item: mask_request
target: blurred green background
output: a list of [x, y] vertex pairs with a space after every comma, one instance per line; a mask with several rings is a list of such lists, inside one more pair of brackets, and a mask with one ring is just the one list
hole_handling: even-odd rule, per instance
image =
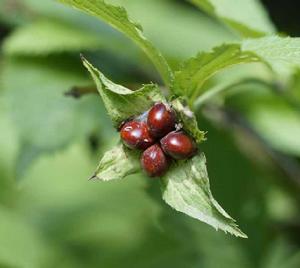
[[[253, 82], [237, 89], [229, 95], [214, 99], [197, 112], [200, 128], [208, 132], [208, 140], [201, 146], [207, 157], [212, 190], [217, 200], [237, 221], [249, 239], [239, 239], [214, 230], [210, 227], [173, 210], [162, 202], [158, 181], [151, 181], [139, 174], [120, 181], [107, 183], [91, 182], [86, 179], [93, 173], [101, 155], [117, 141], [118, 136], [107, 117], [99, 96], [93, 93], [93, 84], [79, 58], [80, 51], [114, 81], [133, 88], [150, 81], [160, 83], [158, 76], [144, 54], [127, 39], [107, 25], [95, 19], [50, 0], [0, 0], [0, 263], [0, 267], [61, 267], [103, 267], [158, 268], [162, 267], [245, 268], [252, 267], [275, 268], [300, 268], [300, 71], [296, 73], [288, 84], [263, 85]], [[142, 24], [146, 35], [163, 53], [175, 69], [182, 60], [194, 55], [199, 51], [206, 51], [224, 42], [237, 41], [240, 37], [187, 2], [171, 0], [112, 0], [107, 2], [118, 3], [126, 7], [131, 17]], [[279, 31], [294, 36], [300, 35], [298, 8], [296, 1], [263, 1]], [[214, 83], [249, 77], [267, 78], [266, 70], [258, 63], [233, 68], [217, 76]], [[65, 95], [73, 87], [88, 93], [78, 98]]]

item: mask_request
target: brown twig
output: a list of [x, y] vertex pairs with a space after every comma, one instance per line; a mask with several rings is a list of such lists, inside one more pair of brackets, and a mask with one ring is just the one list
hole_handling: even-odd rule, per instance
[[96, 94], [97, 92], [97, 91], [96, 87], [91, 86], [89, 87], [79, 87], [75, 86], [63, 94], [66, 96], [71, 97], [78, 99], [85, 95], [90, 94]]

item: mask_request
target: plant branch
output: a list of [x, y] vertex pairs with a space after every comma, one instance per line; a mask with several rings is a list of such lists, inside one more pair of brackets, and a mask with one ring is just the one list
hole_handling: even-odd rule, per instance
[[214, 87], [208, 90], [198, 97], [194, 103], [194, 109], [197, 110], [205, 103], [218, 95], [222, 93], [223, 94], [237, 87], [242, 86], [249, 84], [259, 84], [269, 88], [274, 86], [275, 85], [271, 83], [260, 79], [254, 78], [246, 78], [234, 83], [221, 84]]
[[203, 93], [202, 95], [198, 97], [194, 103], [194, 108], [196, 111], [203, 105], [218, 95], [227, 93], [227, 92], [232, 90], [240, 86], [244, 86], [248, 84], [257, 84], [263, 86], [268, 89], [272, 90], [272, 92], [281, 97], [287, 104], [298, 112], [300, 113], [300, 106], [299, 102], [292, 97], [287, 91], [283, 85], [277, 82], [270, 82], [256, 78], [247, 78], [237, 82], [229, 84], [229, 83], [225, 84], [217, 85]]
[[69, 90], [64, 93], [65, 96], [72, 97], [76, 99], [78, 99], [85, 95], [90, 94], [97, 94], [98, 92], [96, 88], [97, 87], [92, 86], [88, 87], [80, 87], [74, 86]]

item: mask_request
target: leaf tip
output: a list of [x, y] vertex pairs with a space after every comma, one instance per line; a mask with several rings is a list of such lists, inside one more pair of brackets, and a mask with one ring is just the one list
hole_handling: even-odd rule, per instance
[[239, 236], [244, 239], [248, 239], [248, 236], [244, 233], [241, 234], [243, 235]]
[[[248, 239], [248, 236], [240, 229], [239, 229], [238, 225], [234, 224], [236, 225], [232, 227], [234, 227], [234, 231], [230, 231], [228, 232], [239, 238]], [[225, 232], [226, 234], [226, 231]]]
[[96, 174], [93, 175], [87, 180], [91, 181], [99, 179], [98, 178]]
[[83, 62], [87, 60], [86, 59], [83, 54], [84, 53], [80, 53], [80, 58]]
[[239, 230], [238, 234], [233, 234], [238, 238], [248, 239], [248, 236], [240, 230]]

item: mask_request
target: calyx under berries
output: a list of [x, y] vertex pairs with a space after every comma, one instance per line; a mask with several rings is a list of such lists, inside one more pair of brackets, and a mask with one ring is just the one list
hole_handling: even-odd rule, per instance
[[175, 130], [176, 124], [176, 114], [168, 105], [161, 103], [156, 103], [149, 111], [144, 113], [135, 119], [127, 122], [121, 127], [120, 134], [122, 140], [125, 145], [131, 149], [136, 149], [143, 150], [140, 161], [143, 169], [150, 177], [158, 177], [164, 175], [169, 166], [171, 158], [178, 160], [186, 159], [195, 155], [197, 151], [197, 145], [193, 138], [191, 137], [182, 130]]

